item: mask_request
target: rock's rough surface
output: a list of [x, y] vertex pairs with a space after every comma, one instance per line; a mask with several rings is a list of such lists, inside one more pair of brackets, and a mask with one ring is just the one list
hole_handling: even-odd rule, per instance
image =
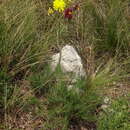
[[58, 64], [60, 64], [61, 69], [64, 73], [69, 72], [73, 73], [76, 77], [84, 77], [86, 74], [84, 70], [82, 62], [80, 57], [76, 51], [72, 46], [68, 45], [67, 45], [63, 47], [60, 53], [58, 53], [52, 56], [51, 68], [54, 72]]

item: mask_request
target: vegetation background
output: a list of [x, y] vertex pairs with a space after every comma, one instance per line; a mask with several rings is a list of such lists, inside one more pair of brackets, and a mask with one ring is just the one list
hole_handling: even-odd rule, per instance
[[[0, 129], [9, 129], [13, 130], [18, 129], [35, 130], [33, 129], [54, 130], [124, 130], [130, 130], [130, 0], [81, 0], [73, 1], [68, 7], [78, 4], [80, 9], [75, 11], [71, 20], [65, 18], [63, 14], [56, 12], [48, 16], [48, 8], [52, 6], [52, 0], [1, 0], [0, 7]], [[53, 73], [51, 72], [48, 64], [53, 54], [60, 51], [60, 50], [65, 44], [69, 44], [75, 47], [82, 59], [87, 74], [87, 78], [78, 81], [74, 86], [82, 90], [79, 94], [73, 89], [68, 92], [66, 78], [59, 68]], [[105, 97], [108, 97], [110, 102], [105, 110], [103, 107]]]

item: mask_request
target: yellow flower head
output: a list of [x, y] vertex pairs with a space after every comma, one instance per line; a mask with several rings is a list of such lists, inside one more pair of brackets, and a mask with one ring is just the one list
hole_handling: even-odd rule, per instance
[[49, 7], [48, 11], [48, 15], [50, 15], [54, 13], [54, 10], [53, 9]]
[[54, 10], [61, 12], [63, 12], [66, 6], [66, 4], [64, 0], [54, 0], [53, 5]]

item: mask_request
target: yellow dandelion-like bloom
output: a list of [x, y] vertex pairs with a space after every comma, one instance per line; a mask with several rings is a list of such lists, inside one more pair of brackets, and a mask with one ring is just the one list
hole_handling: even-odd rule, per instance
[[50, 15], [54, 13], [54, 11], [50, 6], [48, 10], [48, 15]]
[[64, 0], [54, 0], [53, 5], [54, 10], [61, 12], [63, 12], [66, 6], [66, 4]]

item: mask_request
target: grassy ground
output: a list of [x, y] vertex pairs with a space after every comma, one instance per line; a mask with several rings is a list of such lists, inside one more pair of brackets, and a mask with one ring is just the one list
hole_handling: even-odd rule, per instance
[[[123, 130], [130, 130], [130, 48], [130, 0], [81, 0], [74, 1], [67, 7], [71, 7], [78, 4], [79, 8], [80, 9], [75, 11], [71, 20], [64, 17], [63, 13], [55, 12], [48, 16], [48, 8], [52, 6], [52, 0], [7, 0], [1, 2], [0, 7], [0, 129], [23, 130], [32, 130], [36, 129], [45, 130]], [[73, 45], [76, 49], [81, 57], [87, 74], [87, 78], [79, 79], [76, 83], [74, 87], [82, 91], [78, 92], [74, 89], [68, 91], [67, 87], [68, 83], [66, 80], [68, 78], [58, 69], [53, 73], [50, 71], [49, 64], [52, 54], [59, 52], [62, 47], [67, 44]], [[106, 109], [102, 108], [102, 106], [106, 97], [110, 99]]]

